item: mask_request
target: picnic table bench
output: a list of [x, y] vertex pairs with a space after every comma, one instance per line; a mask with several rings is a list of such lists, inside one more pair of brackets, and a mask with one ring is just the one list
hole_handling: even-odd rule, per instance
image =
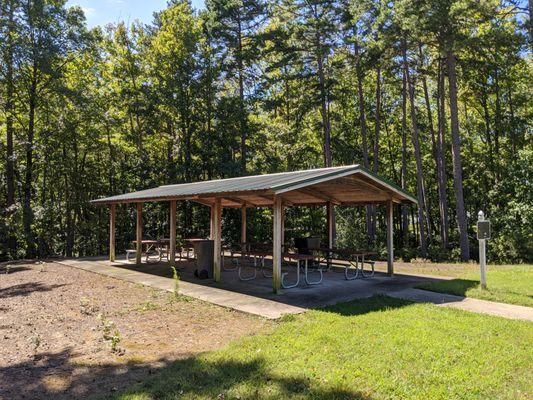
[[[263, 249], [251, 249], [252, 243], [239, 243], [241, 244], [231, 246], [227, 248], [230, 252], [231, 259], [235, 261], [235, 267], [231, 268], [225, 268], [225, 270], [237, 270], [239, 279], [243, 281], [254, 280], [257, 276], [257, 271], [261, 270], [262, 275], [266, 278], [271, 278], [273, 273], [268, 273], [269, 269], [266, 266], [265, 260], [272, 257], [273, 254], [271, 250]], [[309, 269], [310, 265], [314, 259], [314, 256], [310, 254], [303, 254], [284, 252], [282, 255], [282, 261], [296, 262], [296, 282], [292, 284], [285, 283], [285, 278], [289, 272], [283, 272], [281, 279], [281, 286], [286, 289], [298, 286], [300, 282], [300, 268], [304, 271], [305, 282], [309, 285], [313, 285], [320, 284], [323, 279], [323, 272], [319, 267], [317, 270], [320, 275], [320, 279], [313, 281], [309, 278]], [[254, 270], [251, 275], [246, 276], [242, 273], [245, 267], [250, 267]], [[262, 244], [257, 247], [268, 247]], [[254, 260], [248, 263], [246, 260]]]
[[[360, 270], [362, 277], [370, 277], [374, 276], [375, 270], [375, 261], [368, 260], [368, 257], [377, 255], [377, 252], [347, 248], [339, 248], [317, 247], [308, 249], [317, 254], [318, 261], [319, 265], [324, 260], [327, 264], [329, 270], [333, 266], [344, 268], [345, 279], [349, 280], [353, 280], [357, 278]], [[370, 265], [371, 270], [368, 274], [364, 269], [364, 265], [365, 263]], [[355, 269], [355, 273], [351, 276], [349, 272], [350, 269]], [[322, 254], [322, 258], [320, 258], [319, 254]]]
[[[166, 250], [167, 257], [168, 259], [168, 250], [170, 243], [170, 239], [156, 239], [158, 240], [150, 239], [141, 239], [141, 255], [145, 255], [146, 262], [150, 262], [150, 256], [155, 254], [157, 258], [156, 262], [160, 262]], [[130, 262], [130, 254], [136, 254], [137, 250], [135, 249], [127, 249], [126, 252], [126, 260]], [[136, 248], [137, 240], [132, 241]], [[146, 249], [143, 252], [143, 247]]]

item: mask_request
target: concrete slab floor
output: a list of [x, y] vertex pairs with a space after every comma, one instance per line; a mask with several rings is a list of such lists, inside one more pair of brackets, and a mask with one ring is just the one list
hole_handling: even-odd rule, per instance
[[[347, 281], [342, 270], [325, 271], [323, 282], [318, 285], [306, 285], [301, 273], [300, 286], [290, 289], [284, 289], [281, 294], [274, 294], [272, 290], [272, 279], [264, 277], [259, 270], [256, 279], [242, 282], [238, 277], [237, 271], [222, 271], [221, 282], [216, 283], [211, 279], [200, 280], [194, 277], [194, 261], [177, 261], [177, 267], [180, 272], [179, 292], [184, 295], [222, 306], [272, 319], [278, 318], [285, 314], [301, 313], [311, 308], [318, 308], [355, 299], [370, 297], [377, 294], [382, 294], [414, 301], [432, 302], [436, 304], [449, 303], [449, 306], [476, 312], [482, 312], [505, 317], [507, 312], [511, 318], [533, 319], [533, 309], [513, 311], [512, 305], [491, 306], [490, 302], [453, 296], [453, 299], [442, 300], [445, 296], [413, 288], [417, 283], [449, 278], [398, 274], [391, 278], [377, 271], [372, 278], [362, 278], [360, 273], [358, 279]], [[103, 257], [57, 260], [61, 264], [168, 291], [173, 291], [172, 271], [166, 263], [145, 263], [138, 265], [127, 262], [123, 256], [112, 263]], [[287, 282], [294, 282], [296, 274], [294, 268], [283, 268], [283, 272], [288, 272]], [[247, 276], [253, 271], [248, 268], [245, 272]], [[313, 280], [318, 277], [310, 276]]]

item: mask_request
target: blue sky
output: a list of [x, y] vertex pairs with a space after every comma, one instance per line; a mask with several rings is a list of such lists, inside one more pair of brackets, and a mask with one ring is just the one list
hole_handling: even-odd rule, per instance
[[[109, 23], [116, 23], [120, 21], [132, 22], [137, 19], [147, 23], [151, 22], [153, 12], [166, 8], [167, 0], [68, 0], [67, 6], [79, 5], [84, 11], [87, 19], [87, 23], [90, 28], [99, 25], [104, 26]], [[197, 9], [203, 7], [203, 0], [192, 0], [193, 7]]]

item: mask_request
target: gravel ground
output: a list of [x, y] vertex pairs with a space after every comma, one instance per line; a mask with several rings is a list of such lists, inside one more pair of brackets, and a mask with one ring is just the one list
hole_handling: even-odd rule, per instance
[[239, 337], [271, 329], [274, 323], [188, 298], [176, 298], [173, 294], [133, 284], [53, 263], [0, 266], [0, 399], [60, 399], [107, 395], [142, 380], [173, 361], [218, 348]]

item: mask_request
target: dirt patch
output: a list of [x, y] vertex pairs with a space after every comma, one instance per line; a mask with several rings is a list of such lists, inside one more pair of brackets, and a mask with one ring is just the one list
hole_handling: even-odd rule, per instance
[[218, 348], [237, 338], [271, 329], [272, 322], [188, 298], [176, 298], [173, 294], [53, 263], [12, 266], [6, 270], [5, 266], [0, 267], [0, 399], [58, 399], [107, 395], [142, 380], [173, 361]]

